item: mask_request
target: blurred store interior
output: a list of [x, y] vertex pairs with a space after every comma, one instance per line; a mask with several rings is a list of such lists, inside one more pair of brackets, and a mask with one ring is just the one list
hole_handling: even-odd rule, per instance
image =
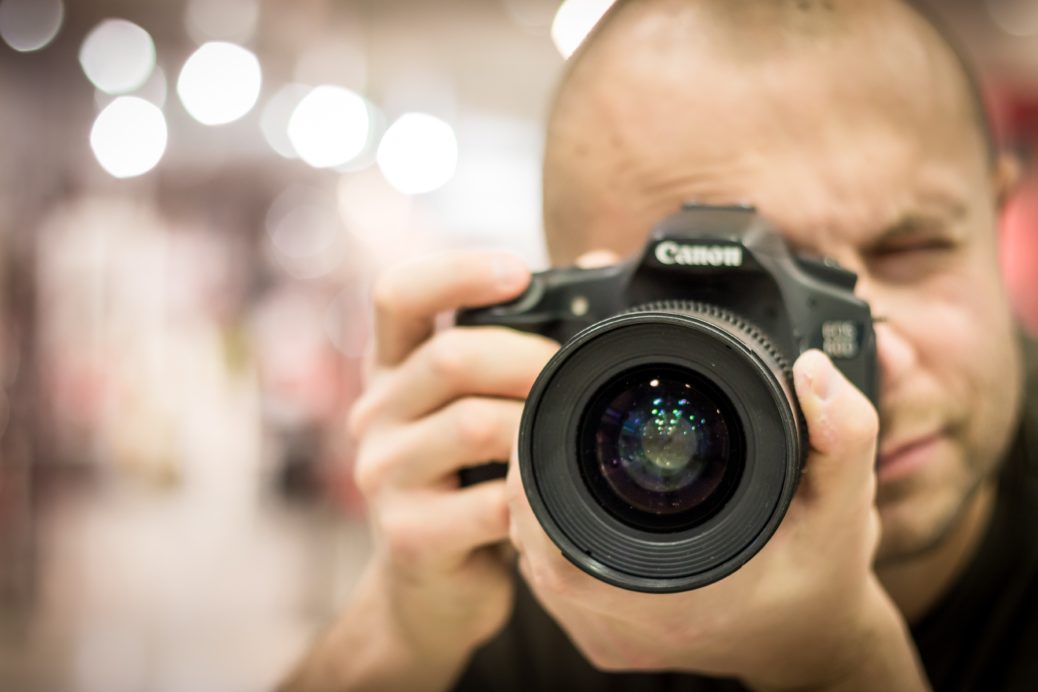
[[[369, 547], [360, 503], [350, 481], [351, 443], [344, 431], [345, 412], [358, 393], [358, 364], [367, 337], [369, 288], [379, 268], [408, 256], [459, 246], [508, 247], [543, 268], [539, 185], [543, 119], [554, 81], [571, 52], [610, 0], [255, 0], [0, 0], [0, 690], [257, 690], [271, 687], [349, 592]], [[1038, 156], [1038, 4], [1030, 0], [934, 1], [978, 56], [1000, 137], [1027, 162]], [[1038, 175], [1031, 171], [1005, 217], [1003, 254], [1008, 285], [1021, 320], [1038, 334]]]

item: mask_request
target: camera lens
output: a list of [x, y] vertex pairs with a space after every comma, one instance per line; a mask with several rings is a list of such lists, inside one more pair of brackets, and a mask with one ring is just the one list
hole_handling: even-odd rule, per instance
[[597, 578], [620, 587], [649, 592], [669, 592], [697, 588], [730, 574], [760, 550], [777, 528], [795, 491], [806, 443], [787, 364], [767, 335], [740, 317], [710, 304], [673, 301], [642, 306], [592, 325], [568, 341], [548, 363], [529, 394], [519, 429], [519, 468], [530, 505], [548, 536], [574, 564]]
[[742, 468], [743, 443], [741, 426], [728, 398], [702, 374], [683, 368], [650, 366], [625, 372], [604, 386], [593, 399], [582, 424], [580, 458], [585, 481], [603, 507], [626, 524], [649, 531], [673, 531], [687, 528], [708, 518], [728, 500]]

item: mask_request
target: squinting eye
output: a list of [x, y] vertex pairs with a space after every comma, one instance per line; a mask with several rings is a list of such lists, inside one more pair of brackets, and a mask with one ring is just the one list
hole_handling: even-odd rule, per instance
[[947, 258], [952, 257], [957, 246], [955, 242], [948, 240], [925, 240], [927, 241], [908, 242], [874, 248], [868, 261], [872, 273], [889, 281], [896, 282], [916, 281], [940, 272], [947, 264]]
[[880, 260], [890, 258], [908, 257], [916, 254], [921, 255], [944, 252], [953, 249], [954, 244], [949, 241], [941, 240], [928, 241], [909, 244], [875, 248], [872, 253], [874, 257]]

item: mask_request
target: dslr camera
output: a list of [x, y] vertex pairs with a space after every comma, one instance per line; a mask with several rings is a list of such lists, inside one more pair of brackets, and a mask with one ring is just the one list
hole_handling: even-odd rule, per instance
[[770, 225], [750, 207], [688, 205], [653, 228], [642, 255], [613, 266], [592, 269], [562, 268], [535, 274], [527, 290], [512, 302], [457, 313], [458, 325], [501, 325], [549, 336], [563, 345], [537, 378], [526, 402], [519, 429], [519, 468], [529, 501], [544, 530], [568, 559], [594, 577], [622, 588], [645, 592], [673, 592], [699, 588], [731, 574], [754, 556], [776, 531], [794, 495], [808, 449], [807, 432], [792, 383], [791, 365], [802, 352], [815, 347], [828, 354], [846, 377], [876, 403], [877, 375], [874, 332], [869, 306], [852, 294], [857, 277], [827, 259], [793, 253]]

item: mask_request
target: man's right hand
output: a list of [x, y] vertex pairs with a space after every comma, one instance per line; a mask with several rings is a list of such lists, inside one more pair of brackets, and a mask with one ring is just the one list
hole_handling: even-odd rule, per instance
[[493, 327], [435, 329], [436, 316], [465, 307], [488, 305], [516, 298], [527, 286], [531, 275], [519, 258], [498, 252], [465, 252], [420, 259], [388, 270], [375, 286], [374, 337], [365, 372], [366, 391], [353, 408], [349, 424], [359, 444], [355, 479], [368, 504], [376, 551], [347, 611], [296, 673], [290, 689], [442, 689], [450, 685], [475, 648], [492, 636], [507, 622], [514, 588], [510, 566], [499, 544], [507, 541], [509, 520], [503, 479], [459, 488], [458, 470], [490, 461], [508, 459], [514, 446], [524, 400], [537, 376], [559, 345], [543, 337]]

